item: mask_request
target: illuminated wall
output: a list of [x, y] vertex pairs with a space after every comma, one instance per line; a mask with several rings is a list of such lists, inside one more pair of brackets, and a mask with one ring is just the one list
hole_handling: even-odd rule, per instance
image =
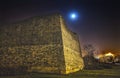
[[65, 61], [65, 65], [66, 73], [65, 71], [66, 74], [78, 71], [83, 69], [84, 65], [84, 64], [81, 53], [79, 41], [78, 35], [75, 33], [74, 33], [67, 28], [64, 20], [61, 16], [60, 19], [61, 24], [60, 22], [61, 26], [62, 33], [63, 45], [64, 55]]
[[[76, 38], [72, 38], [72, 41], [69, 40], [70, 38], [74, 36], [72, 32], [68, 34], [67, 32], [70, 31], [65, 29], [64, 30], [64, 25], [61, 24], [61, 19], [59, 14], [54, 14], [46, 16], [35, 17], [22, 21], [12, 24], [2, 26], [1, 28], [0, 26], [0, 67], [3, 67], [16, 69], [22, 66], [23, 67], [27, 67], [27, 71], [32, 72], [52, 73], [57, 73], [66, 74], [83, 68], [82, 58], [78, 55], [80, 55], [79, 43], [77, 39], [76, 41]], [[65, 32], [66, 32], [65, 34], [69, 36], [65, 38], [66, 37], [62, 34]], [[69, 47], [64, 47], [67, 45], [69, 45]], [[70, 64], [70, 66], [67, 65]], [[77, 65], [80, 64], [82, 65]], [[73, 57], [73, 61], [72, 59]], [[71, 60], [71, 64], [70, 63]]]

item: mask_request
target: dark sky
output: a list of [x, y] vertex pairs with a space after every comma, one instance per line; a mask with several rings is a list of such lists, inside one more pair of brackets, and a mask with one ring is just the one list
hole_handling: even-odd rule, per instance
[[[113, 49], [120, 50], [120, 4], [119, 0], [0, 0], [0, 22], [3, 23], [9, 23], [24, 19], [34, 16], [38, 16], [46, 13], [46, 14], [54, 12], [60, 12], [63, 16], [64, 17], [69, 28], [75, 32], [79, 34], [80, 38], [80, 43], [81, 41], [82, 45], [87, 44], [92, 44], [96, 47], [100, 49]], [[70, 20], [68, 16], [69, 13], [73, 11], [75, 11], [79, 13], [79, 19], [75, 21]]]

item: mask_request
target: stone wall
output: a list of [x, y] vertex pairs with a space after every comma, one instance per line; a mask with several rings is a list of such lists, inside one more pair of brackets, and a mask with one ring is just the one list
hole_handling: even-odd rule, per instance
[[57, 15], [53, 15], [49, 16], [46, 16], [30, 18], [29, 20], [25, 20], [14, 24], [8, 25], [6, 25], [0, 28], [0, 60], [0, 66], [3, 67], [13, 67], [11, 68], [22, 66], [29, 66], [29, 71], [30, 71], [49, 72], [54, 73], [59, 73], [62, 71], [64, 71], [64, 66], [61, 65], [64, 65], [63, 51], [62, 42], [62, 37], [60, 27], [59, 16]]
[[83, 64], [82, 59], [80, 55], [80, 48], [78, 38], [75, 34], [68, 30], [65, 25], [63, 21], [62, 23], [62, 19], [59, 14], [52, 14], [52, 15], [36, 17], [31, 18], [23, 21], [8, 25], [3, 25], [5, 26], [0, 27], [0, 68], [9, 68], [16, 69], [22, 67], [27, 67], [27, 71], [32, 72], [52, 73], [66, 74], [69, 73], [77, 71], [83, 68]]
[[66, 73], [65, 71], [66, 74], [69, 73], [75, 72], [83, 69], [84, 65], [83, 59], [82, 59], [80, 47], [79, 43], [79, 39], [76, 33], [74, 33], [67, 28], [64, 20], [61, 16], [60, 18], [61, 24], [62, 35], [63, 43], [64, 54], [65, 60]]

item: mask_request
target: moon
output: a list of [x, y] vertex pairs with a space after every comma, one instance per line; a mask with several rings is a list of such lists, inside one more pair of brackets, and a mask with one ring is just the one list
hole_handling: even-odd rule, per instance
[[71, 14], [71, 18], [75, 19], [76, 18], [76, 14]]
[[76, 13], [71, 13], [70, 15], [70, 19], [75, 20], [77, 20], [78, 16], [78, 14]]

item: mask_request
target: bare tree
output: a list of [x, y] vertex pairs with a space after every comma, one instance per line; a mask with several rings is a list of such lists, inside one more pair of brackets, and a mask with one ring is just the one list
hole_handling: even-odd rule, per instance
[[83, 49], [84, 47], [84, 49], [87, 53], [87, 54], [84, 58], [85, 67], [93, 66], [94, 67], [95, 62], [96, 64], [94, 56], [95, 49], [92, 44], [86, 44], [88, 45], [84, 45]]
[[86, 45], [84, 45], [84, 49], [88, 54], [88, 56], [94, 56], [95, 47], [94, 49], [93, 45], [89, 44]]

